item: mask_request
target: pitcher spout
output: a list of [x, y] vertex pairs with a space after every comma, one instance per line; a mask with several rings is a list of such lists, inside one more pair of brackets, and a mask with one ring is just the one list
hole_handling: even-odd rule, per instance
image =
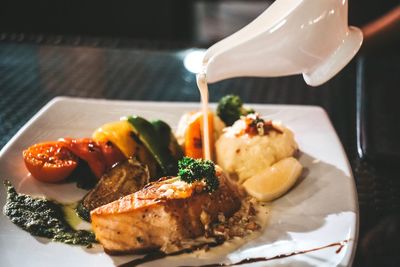
[[229, 78], [245, 76], [270, 77], [283, 76], [298, 74], [302, 74], [307, 84], [314, 86], [320, 85], [330, 79], [346, 65], [354, 56], [361, 46], [363, 37], [361, 31], [357, 28], [347, 26], [347, 1], [339, 0], [276, 0], [268, 9], [252, 22], [239, 31], [210, 47], [203, 58], [208, 83], [212, 83]]

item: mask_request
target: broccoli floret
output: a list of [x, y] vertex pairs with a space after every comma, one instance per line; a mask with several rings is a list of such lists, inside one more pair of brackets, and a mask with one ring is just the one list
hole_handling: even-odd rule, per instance
[[185, 157], [178, 162], [178, 175], [181, 180], [190, 184], [197, 181], [201, 181], [205, 182], [206, 190], [208, 192], [212, 192], [216, 190], [219, 185], [219, 181], [216, 175], [215, 165], [212, 161], [208, 160], [198, 159], [194, 159], [189, 157]]
[[219, 102], [217, 108], [217, 114], [221, 119], [227, 126], [231, 126], [234, 122], [240, 118], [240, 116], [244, 116], [251, 113], [255, 113], [253, 109], [247, 109], [243, 107], [243, 103], [239, 96], [235, 95], [227, 95], [223, 97], [222, 97]]

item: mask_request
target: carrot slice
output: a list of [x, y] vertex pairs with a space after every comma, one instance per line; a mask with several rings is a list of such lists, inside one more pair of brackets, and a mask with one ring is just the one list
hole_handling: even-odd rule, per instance
[[[185, 155], [189, 157], [196, 158], [205, 158], [205, 152], [203, 148], [203, 128], [204, 130], [203, 116], [202, 112], [196, 112], [191, 115], [188, 123], [185, 134], [185, 142], [184, 147]], [[214, 151], [214, 140], [213, 113], [208, 111], [209, 136], [209, 144], [207, 144], [210, 148], [211, 156], [213, 159]]]

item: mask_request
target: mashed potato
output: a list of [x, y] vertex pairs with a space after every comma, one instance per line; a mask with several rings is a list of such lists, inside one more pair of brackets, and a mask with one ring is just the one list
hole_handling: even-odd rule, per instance
[[[276, 122], [259, 122], [255, 125], [253, 121], [259, 119], [256, 115], [252, 114], [235, 122], [232, 126], [224, 129], [224, 133], [220, 136], [216, 143], [216, 156], [218, 165], [241, 183], [268, 168], [275, 163], [285, 158], [290, 157], [298, 150], [298, 146], [291, 131], [287, 128]], [[253, 127], [258, 127], [254, 135], [254, 131], [249, 131], [250, 123], [253, 122]], [[259, 129], [260, 123], [262, 127]]]

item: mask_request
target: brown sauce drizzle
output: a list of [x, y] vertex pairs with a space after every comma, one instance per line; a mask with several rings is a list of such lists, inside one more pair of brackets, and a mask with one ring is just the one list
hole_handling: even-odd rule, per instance
[[176, 252], [170, 253], [169, 254], [159, 251], [147, 254], [143, 258], [135, 259], [126, 263], [120, 265], [117, 267], [130, 267], [135, 266], [149, 262], [167, 257], [168, 256], [174, 256], [193, 252], [193, 251], [201, 249], [205, 249], [218, 246], [225, 242], [222, 240], [217, 239], [213, 242], [209, 242], [204, 244], [193, 246], [190, 248], [181, 250]]
[[[290, 253], [285, 254], [281, 254], [271, 257], [247, 258], [235, 263], [218, 263], [203, 265], [199, 265], [196, 267], [208, 267], [231, 266], [235, 266], [257, 262], [268, 261], [285, 258], [298, 255], [300, 254], [304, 254], [324, 249], [332, 247], [339, 247], [334, 253], [339, 254], [343, 248], [350, 240], [344, 240], [344, 241], [332, 243], [324, 246], [306, 250], [299, 251], [295, 251]], [[172, 256], [191, 252], [199, 248], [187, 249], [177, 252], [170, 254], [159, 252], [152, 253], [148, 254], [142, 258], [134, 260], [124, 264], [123, 264], [118, 267], [127, 267], [136, 266], [148, 262], [164, 258], [168, 256]], [[210, 247], [219, 245], [218, 242], [206, 244]], [[183, 267], [195, 267], [193, 266], [180, 266]]]

